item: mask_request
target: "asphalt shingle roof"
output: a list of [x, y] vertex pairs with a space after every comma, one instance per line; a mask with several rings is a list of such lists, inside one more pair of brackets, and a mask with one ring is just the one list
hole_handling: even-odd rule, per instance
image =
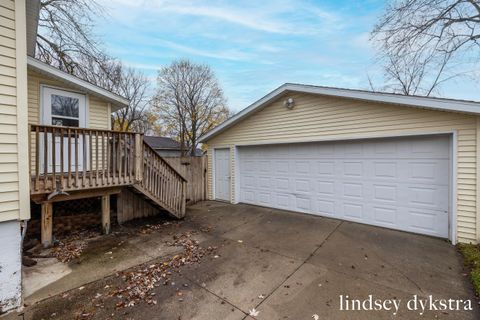
[[150, 136], [144, 136], [144, 140], [148, 145], [154, 149], [169, 149], [180, 150], [180, 143], [168, 137]]

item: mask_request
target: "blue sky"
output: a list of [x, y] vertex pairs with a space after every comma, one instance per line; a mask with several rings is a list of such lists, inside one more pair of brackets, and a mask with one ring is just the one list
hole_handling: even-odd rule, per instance
[[[368, 89], [367, 74], [381, 86], [381, 72], [374, 62], [375, 52], [368, 40], [370, 32], [377, 18], [382, 12], [386, 2], [378, 0], [350, 1], [334, 1], [292, 0], [278, 1], [264, 0], [260, 1], [238, 0], [223, 1], [183, 0], [98, 0], [106, 7], [107, 16], [98, 20], [95, 31], [104, 42], [105, 49], [112, 55], [120, 59], [127, 65], [141, 69], [154, 83], [158, 69], [176, 59], [187, 58], [195, 62], [209, 64], [217, 74], [232, 110], [239, 111], [285, 82], [292, 82], [352, 88]], [[446, 85], [441, 92], [442, 96], [456, 98], [480, 100], [480, 87], [472, 81], [463, 80]]]

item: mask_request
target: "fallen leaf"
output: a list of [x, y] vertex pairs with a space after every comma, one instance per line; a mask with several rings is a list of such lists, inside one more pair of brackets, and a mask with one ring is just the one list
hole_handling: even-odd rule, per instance
[[[114, 291], [108, 293], [111, 296], [116, 296], [123, 301], [121, 304], [117, 304], [117, 309], [123, 308], [129, 306], [138, 305], [141, 300], [150, 305], [157, 304], [151, 297], [155, 294], [152, 290], [161, 285], [168, 285], [175, 286], [175, 282], [170, 279], [174, 271], [185, 265], [200, 263], [203, 257], [215, 254], [217, 248], [212, 246], [204, 248], [199, 245], [199, 242], [192, 237], [196, 232], [192, 231], [173, 236], [173, 242], [166, 242], [170, 246], [179, 246], [183, 247], [183, 251], [168, 259], [157, 263], [141, 265], [129, 270], [120, 272], [116, 275], [124, 281], [124, 286], [116, 287]], [[183, 301], [184, 294], [177, 288], [177, 297], [178, 301]], [[184, 282], [183, 287], [190, 286]]]
[[259, 311], [258, 311], [254, 308], [250, 310], [249, 311], [249, 315], [253, 317], [255, 317], [259, 315]]

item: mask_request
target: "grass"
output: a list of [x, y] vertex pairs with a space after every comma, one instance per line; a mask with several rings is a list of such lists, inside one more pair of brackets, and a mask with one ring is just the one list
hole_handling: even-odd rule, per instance
[[458, 244], [459, 251], [463, 254], [465, 260], [465, 264], [471, 267], [470, 277], [476, 290], [476, 294], [480, 296], [480, 245], [468, 244]]

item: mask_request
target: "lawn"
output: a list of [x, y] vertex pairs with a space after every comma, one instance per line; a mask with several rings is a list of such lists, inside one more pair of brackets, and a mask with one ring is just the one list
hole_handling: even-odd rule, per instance
[[471, 269], [470, 276], [475, 288], [477, 295], [480, 295], [480, 245], [468, 244], [460, 244], [458, 247], [465, 259], [465, 263], [472, 268]]

